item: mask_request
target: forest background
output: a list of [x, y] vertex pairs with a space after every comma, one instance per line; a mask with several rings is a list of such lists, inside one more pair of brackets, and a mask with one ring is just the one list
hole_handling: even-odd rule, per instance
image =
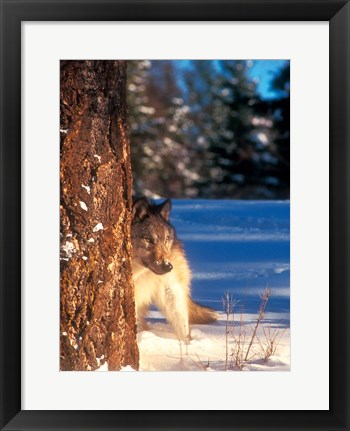
[[290, 63], [286, 60], [137, 60], [128, 62], [128, 90], [129, 120], [134, 194], [152, 197], [219, 199], [290, 199]]

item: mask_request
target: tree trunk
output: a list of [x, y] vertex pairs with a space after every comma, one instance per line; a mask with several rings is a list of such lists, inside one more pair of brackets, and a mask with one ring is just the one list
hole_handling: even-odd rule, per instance
[[139, 358], [136, 337], [135, 309], [132, 284], [130, 227], [131, 223], [131, 174], [127, 120], [126, 91], [126, 61], [61, 61], [60, 114], [61, 155], [60, 164], [60, 234], [61, 238], [60, 265], [60, 370], [94, 370], [107, 361], [109, 370], [118, 370], [123, 366], [130, 365], [137, 370]]

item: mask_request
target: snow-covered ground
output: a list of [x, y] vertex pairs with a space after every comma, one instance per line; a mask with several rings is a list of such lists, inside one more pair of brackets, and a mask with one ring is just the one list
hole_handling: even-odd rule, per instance
[[[156, 309], [151, 311], [149, 320], [150, 329], [137, 334], [140, 351], [140, 369], [144, 371], [220, 371], [226, 368], [237, 370], [232, 361], [232, 352], [238, 350], [239, 333], [241, 337], [241, 355], [235, 355], [244, 358], [250, 343], [260, 304], [260, 295], [266, 287], [272, 289], [273, 294], [267, 305], [265, 317], [258, 329], [257, 334], [249, 351], [248, 360], [243, 369], [251, 371], [286, 371], [290, 369], [290, 246], [289, 238], [290, 228], [290, 202], [261, 201], [198, 200], [174, 200], [171, 221], [176, 228], [178, 237], [183, 241], [187, 257], [193, 273], [192, 296], [197, 302], [211, 307], [220, 312], [220, 319], [212, 325], [192, 325], [190, 344], [181, 346], [166, 321]], [[226, 345], [226, 315], [223, 311], [223, 299], [227, 290], [235, 302], [234, 317], [230, 315], [229, 332]], [[267, 343], [266, 339], [276, 334], [279, 342], [275, 353], [266, 363], [263, 358]]]

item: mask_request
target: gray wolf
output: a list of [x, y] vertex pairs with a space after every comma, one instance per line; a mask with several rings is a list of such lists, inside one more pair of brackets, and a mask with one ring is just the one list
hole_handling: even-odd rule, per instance
[[178, 339], [187, 342], [190, 338], [190, 324], [202, 324], [211, 322], [217, 319], [217, 314], [209, 308], [201, 306], [192, 300], [190, 296], [191, 273], [182, 244], [177, 238], [175, 230], [169, 221], [172, 204], [169, 199], [158, 205], [143, 197], [133, 201], [133, 211], [131, 228], [133, 277], [135, 292], [136, 315], [138, 327], [145, 328], [145, 318], [151, 304], [155, 304], [171, 325]]

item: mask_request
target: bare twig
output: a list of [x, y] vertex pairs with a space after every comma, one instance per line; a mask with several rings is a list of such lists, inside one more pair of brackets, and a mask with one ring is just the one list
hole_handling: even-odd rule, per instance
[[226, 318], [225, 331], [226, 329], [225, 338], [225, 371], [227, 371], [228, 367], [228, 345], [229, 341], [230, 325], [230, 316], [232, 313], [232, 326], [231, 324], [233, 337], [234, 337], [234, 306], [239, 302], [234, 300], [232, 295], [230, 295], [229, 291], [225, 291], [225, 296], [222, 300], [223, 308], [225, 315], [226, 313]]
[[246, 339], [246, 334], [245, 325], [243, 317], [243, 313], [241, 312], [240, 316], [240, 320], [238, 332], [238, 335], [234, 337], [234, 345], [232, 349], [231, 356], [231, 365], [242, 371], [245, 365], [244, 356], [244, 347]]
[[198, 354], [196, 352], [197, 361], [194, 360], [190, 355], [188, 356], [192, 362], [196, 365], [196, 367], [203, 371], [207, 371], [207, 370], [209, 367], [209, 358], [206, 365], [201, 361]]
[[266, 306], [268, 302], [268, 301], [272, 294], [272, 290], [271, 289], [266, 287], [261, 295], [261, 301], [257, 319], [254, 327], [252, 336], [250, 340], [250, 342], [245, 355], [244, 362], [247, 362], [249, 355], [250, 350], [254, 340], [255, 339], [258, 328], [265, 315]]
[[257, 339], [259, 343], [261, 353], [261, 357], [266, 363], [270, 357], [275, 355], [281, 339], [284, 334], [286, 330], [285, 328], [283, 331], [276, 329], [272, 330], [269, 326], [267, 330], [263, 326], [264, 340], [261, 340], [257, 335]]

